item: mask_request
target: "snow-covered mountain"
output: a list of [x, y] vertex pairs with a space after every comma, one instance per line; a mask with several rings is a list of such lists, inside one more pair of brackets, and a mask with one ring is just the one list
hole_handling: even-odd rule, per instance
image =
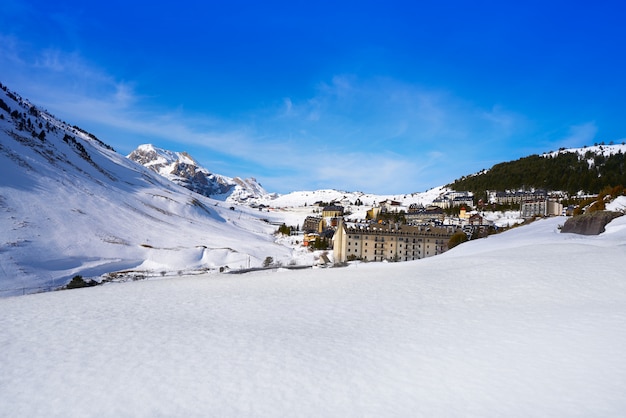
[[260, 184], [254, 178], [242, 179], [238, 177], [233, 178], [213, 173], [198, 164], [196, 160], [186, 152], [174, 152], [156, 147], [150, 144], [140, 146], [126, 157], [152, 170], [177, 184], [202, 195], [220, 200], [240, 203], [268, 196], [268, 194]]
[[307, 191], [294, 191], [286, 194], [268, 193], [255, 178], [244, 179], [237, 177], [233, 178], [214, 173], [203, 167], [190, 155], [185, 152], [175, 152], [157, 147], [151, 144], [143, 144], [129, 154], [128, 158], [150, 169], [175, 183], [195, 192], [215, 199], [233, 203], [255, 205], [264, 205], [278, 208], [311, 206], [319, 202], [336, 202], [348, 206], [359, 200], [364, 205], [374, 205], [385, 200], [393, 200], [407, 206], [413, 203], [429, 204], [446, 190], [442, 187], [437, 187], [425, 192], [394, 195], [379, 195], [355, 191], [351, 192], [332, 189], [326, 189]]
[[292, 249], [276, 244], [271, 234], [275, 227], [259, 219], [258, 211], [243, 207], [234, 212], [221, 202], [191, 192], [117, 153], [93, 135], [63, 122], [0, 85], [0, 261], [0, 296], [33, 292], [65, 285], [76, 274], [91, 277], [113, 271], [129, 269], [166, 275], [225, 266], [235, 267], [260, 265], [267, 255], [286, 263], [291, 261]]
[[390, 195], [382, 195], [360, 192], [351, 192], [332, 189], [326, 189], [307, 191], [295, 191], [287, 194], [279, 195], [268, 195], [257, 200], [256, 202], [276, 207], [291, 207], [310, 206], [320, 202], [335, 202], [347, 206], [354, 205], [358, 201], [364, 205], [369, 206], [375, 205], [386, 200], [391, 200], [399, 202], [402, 206], [408, 206], [413, 203], [424, 204], [430, 204], [436, 198], [446, 191], [447, 189], [443, 187], [437, 187], [424, 192]]

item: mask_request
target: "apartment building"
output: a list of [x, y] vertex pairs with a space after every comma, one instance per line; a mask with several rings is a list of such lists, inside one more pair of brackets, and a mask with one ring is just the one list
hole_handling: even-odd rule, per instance
[[334, 236], [333, 250], [335, 262], [343, 262], [356, 259], [367, 261], [404, 261], [415, 260], [440, 254], [446, 251], [449, 239], [458, 229], [454, 226], [433, 227], [429, 226], [412, 226], [396, 224], [382, 225], [378, 224], [358, 225], [348, 225], [342, 221], [339, 226]]

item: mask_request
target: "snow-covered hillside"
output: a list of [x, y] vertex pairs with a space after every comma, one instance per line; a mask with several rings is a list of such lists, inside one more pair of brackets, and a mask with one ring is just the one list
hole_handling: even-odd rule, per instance
[[241, 267], [260, 265], [267, 255], [286, 263], [291, 261], [291, 249], [274, 244], [271, 233], [276, 227], [260, 221], [257, 212], [244, 208], [232, 212], [221, 202], [203, 197], [177, 185], [115, 152], [92, 135], [63, 123], [10, 91], [0, 89], [0, 229], [0, 297], [44, 290], [64, 285], [73, 275], [94, 276], [117, 270], [130, 269], [168, 274], [197, 269], [217, 268], [222, 266]]
[[619, 153], [626, 153], [626, 144], [620, 144], [598, 145], [577, 148], [563, 148], [557, 151], [541, 154], [545, 157], [554, 157], [560, 154], [567, 153], [575, 153], [582, 157], [589, 153], [597, 155], [610, 156]]
[[184, 187], [202, 195], [231, 203], [241, 203], [269, 195], [260, 184], [254, 178], [242, 179], [238, 177], [233, 178], [213, 173], [198, 164], [187, 152], [174, 152], [162, 149], [149, 144], [140, 146], [126, 157], [148, 168], [174, 182]]
[[402, 206], [408, 206], [414, 203], [428, 205], [443, 192], [447, 189], [443, 187], [436, 187], [425, 192], [401, 194], [399, 195], [378, 195], [360, 192], [350, 192], [331, 189], [327, 189], [311, 191], [295, 191], [287, 194], [279, 195], [269, 195], [257, 200], [256, 202], [278, 208], [295, 207], [311, 206], [319, 202], [337, 202], [346, 206], [353, 205], [359, 199], [364, 206], [371, 206], [386, 200], [393, 200], [401, 203]]
[[150, 144], [140, 146], [126, 157], [146, 167], [168, 179], [182, 186], [201, 194], [230, 203], [245, 204], [253, 206], [263, 205], [275, 208], [301, 208], [307, 206], [312, 206], [319, 202], [338, 202], [348, 206], [353, 205], [358, 199], [362, 204], [370, 207], [385, 200], [394, 200], [407, 207], [413, 203], [428, 205], [446, 189], [442, 187], [434, 188], [425, 192], [396, 195], [378, 195], [359, 192], [350, 192], [331, 189], [326, 189], [310, 191], [294, 191], [286, 194], [268, 193], [254, 178], [244, 179], [237, 177], [233, 178], [214, 173], [199, 165], [197, 161], [187, 153], [169, 151]]
[[219, 416], [430, 417], [621, 417], [626, 413], [626, 360], [626, 282], [623, 277], [623, 262], [626, 251], [626, 216], [614, 220], [600, 236], [590, 237], [558, 233], [563, 218], [548, 219], [489, 238], [465, 243], [440, 256], [412, 262], [359, 264], [343, 269], [266, 272], [240, 276], [202, 276], [161, 279], [2, 299], [0, 303], [0, 403], [2, 416], [57, 417]]

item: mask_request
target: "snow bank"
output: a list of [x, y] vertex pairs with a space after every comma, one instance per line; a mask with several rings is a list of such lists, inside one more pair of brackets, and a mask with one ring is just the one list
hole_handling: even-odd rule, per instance
[[623, 387], [626, 383], [626, 283], [623, 279], [623, 258], [626, 252], [626, 222], [617, 218], [600, 237], [581, 237], [557, 232], [562, 219], [541, 220], [488, 239], [468, 242], [445, 254], [415, 262], [358, 264], [346, 269], [264, 272], [240, 276], [218, 275], [156, 280], [2, 299], [0, 303], [0, 402], [3, 416], [55, 417], [114, 416], [495, 416], [623, 416], [626, 410]]
[[606, 205], [606, 210], [613, 211], [621, 212], [625, 212], [626, 210], [626, 196], [619, 196], [611, 202], [610, 203]]

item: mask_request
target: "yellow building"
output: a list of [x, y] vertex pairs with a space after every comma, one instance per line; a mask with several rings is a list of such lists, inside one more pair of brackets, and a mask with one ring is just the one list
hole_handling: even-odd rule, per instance
[[343, 206], [331, 205], [323, 208], [322, 213], [322, 218], [337, 218], [343, 216], [344, 210]]

